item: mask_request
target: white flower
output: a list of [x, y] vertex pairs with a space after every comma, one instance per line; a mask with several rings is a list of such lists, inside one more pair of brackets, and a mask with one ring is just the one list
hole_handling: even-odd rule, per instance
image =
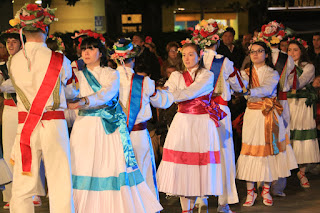
[[265, 29], [265, 33], [269, 34], [275, 32], [276, 31], [276, 27], [272, 26], [267, 26]]
[[208, 41], [205, 39], [200, 42], [201, 43], [206, 43]]
[[201, 27], [198, 23], [195, 27], [195, 30], [200, 30], [201, 28]]
[[194, 40], [195, 44], [199, 45], [197, 44], [199, 43], [198, 40]]
[[30, 12], [29, 14], [26, 10], [22, 10], [22, 16], [30, 16]]
[[213, 32], [215, 28], [211, 25], [209, 24], [207, 27], [207, 31], [209, 32]]
[[207, 41], [205, 44], [206, 46], [210, 46], [211, 45], [211, 41]]
[[210, 18], [207, 22], [209, 23], [207, 24], [212, 24], [216, 22], [214, 19]]
[[222, 34], [225, 30], [220, 28], [218, 31], [218, 34]]

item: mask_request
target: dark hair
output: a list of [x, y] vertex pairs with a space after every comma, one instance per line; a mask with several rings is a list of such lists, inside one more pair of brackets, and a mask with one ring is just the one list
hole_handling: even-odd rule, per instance
[[178, 43], [174, 41], [169, 42], [166, 46], [166, 51], [169, 52], [169, 51], [172, 47], [176, 47], [178, 49], [180, 47]]
[[59, 47], [58, 48], [57, 40], [53, 40], [52, 38], [48, 38], [46, 41], [47, 47], [53, 51], [57, 51]]
[[[191, 47], [194, 48], [194, 49], [196, 52], [199, 58], [200, 58], [201, 54], [200, 56], [201, 49], [200, 46], [193, 43], [187, 43], [183, 45], [182, 50], [183, 52], [183, 49], [187, 47]], [[199, 64], [199, 66], [195, 73], [195, 78], [199, 72], [203, 67], [204, 69], [204, 63], [202, 59], [200, 59], [199, 62], [198, 66]]]
[[[20, 43], [21, 44], [20, 38], [20, 34], [14, 33], [10, 33], [5, 35], [4, 36], [5, 41], [10, 38], [18, 40]], [[25, 42], [25, 37], [23, 34], [23, 39]]]
[[132, 36], [136, 36], [140, 38], [142, 42], [145, 42], [145, 36], [143, 34], [139, 33], [136, 33]]
[[92, 46], [99, 49], [99, 51], [102, 55], [100, 59], [100, 66], [102, 67], [107, 66], [106, 49], [105, 47], [100, 40], [92, 37], [87, 37], [82, 40], [80, 47], [81, 50], [86, 48]]
[[235, 30], [231, 27], [227, 27], [224, 33], [223, 34], [227, 32], [229, 32], [233, 34], [234, 37], [235, 35]]
[[299, 48], [301, 52], [300, 58], [298, 64], [298, 66], [302, 66], [302, 62], [306, 62], [311, 63], [310, 59], [309, 58], [307, 50], [303, 45], [298, 42], [294, 40], [293, 40], [289, 42], [288, 46], [288, 48], [290, 44], [296, 44]]
[[[272, 58], [271, 49], [266, 45], [267, 44], [261, 41], [257, 41], [252, 44], [252, 46], [254, 45], [258, 45], [264, 48], [265, 52], [266, 53], [264, 54], [269, 56], [265, 58], [265, 64], [270, 67], [274, 69], [275, 69], [275, 68], [272, 62]], [[253, 64], [251, 60], [251, 58], [250, 59], [249, 77], [249, 88], [252, 88], [252, 70]], [[252, 48], [251, 46], [250, 50], [251, 52], [251, 48]]]
[[[152, 66], [151, 68], [152, 62], [152, 58], [147, 55], [147, 54], [143, 54], [136, 58], [135, 62], [134, 71], [137, 73], [146, 73], [149, 77], [152, 73]], [[132, 60], [134, 58], [128, 58]], [[127, 63], [126, 60], [125, 63]]]

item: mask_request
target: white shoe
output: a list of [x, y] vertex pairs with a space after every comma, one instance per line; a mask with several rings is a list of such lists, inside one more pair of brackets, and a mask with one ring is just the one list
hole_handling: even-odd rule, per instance
[[208, 213], [208, 201], [207, 199], [209, 198], [205, 197], [198, 197], [196, 201], [196, 204], [195, 205], [198, 209], [198, 213]]

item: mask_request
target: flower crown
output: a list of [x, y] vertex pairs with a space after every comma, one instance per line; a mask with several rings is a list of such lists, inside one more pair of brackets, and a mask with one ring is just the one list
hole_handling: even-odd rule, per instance
[[93, 31], [89, 29], [87, 30], [83, 30], [81, 29], [79, 33], [75, 33], [75, 36], [70, 37], [73, 39], [79, 38], [78, 39], [79, 43], [78, 47], [80, 48], [83, 38], [84, 37], [80, 37], [83, 36], [92, 37], [96, 39], [98, 39], [103, 43], [101, 44], [105, 44], [105, 39], [102, 34], [94, 32]]
[[54, 15], [56, 9], [44, 8], [36, 4], [29, 4], [27, 3], [16, 13], [15, 18], [10, 20], [9, 24], [13, 27], [20, 29], [22, 28], [28, 31], [35, 31], [39, 29], [40, 29], [44, 32], [46, 31], [46, 27], [51, 24], [54, 20], [55, 16]]
[[266, 41], [272, 45], [275, 44], [279, 44], [280, 42], [286, 34], [285, 28], [284, 25], [275, 21], [272, 21], [267, 24], [262, 26], [261, 29], [261, 31], [258, 36], [259, 39], [262, 38]]
[[19, 29], [15, 28], [11, 28], [7, 30], [3, 32], [1, 33], [3, 34], [19, 34]]
[[308, 47], [307, 42], [304, 40], [300, 38], [291, 37], [293, 38], [288, 38], [288, 43], [291, 41], [295, 41], [302, 45], [306, 50]]
[[186, 43], [193, 43], [200, 46], [203, 50], [206, 46], [210, 46], [217, 43], [218, 42], [220, 38], [218, 34], [220, 34], [220, 35], [224, 32], [226, 27], [222, 24], [221, 23], [217, 23], [214, 19], [211, 19], [207, 20], [203, 20], [196, 25], [194, 31], [193, 29], [192, 37], [191, 39], [187, 39], [182, 41], [181, 44], [183, 45]]
[[133, 45], [130, 38], [122, 38], [112, 46], [114, 51], [112, 55], [111, 53], [111, 59], [114, 60], [120, 61], [122, 63], [125, 59], [132, 58], [136, 56], [138, 52], [138, 47]]
[[63, 52], [65, 50], [65, 46], [61, 38], [59, 37], [55, 37], [54, 35], [50, 35], [49, 38], [53, 39], [52, 40], [57, 42], [58, 50], [59, 51]]

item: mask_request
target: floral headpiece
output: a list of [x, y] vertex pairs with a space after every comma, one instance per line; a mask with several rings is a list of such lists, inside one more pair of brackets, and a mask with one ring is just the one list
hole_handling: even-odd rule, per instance
[[261, 29], [261, 31], [258, 36], [258, 39], [261, 40], [260, 38], [262, 38], [266, 41], [272, 45], [277, 44], [281, 43], [280, 42], [286, 34], [285, 28], [284, 25], [275, 21], [272, 21], [267, 24], [262, 26]]
[[65, 50], [65, 46], [61, 38], [59, 37], [55, 37], [54, 35], [50, 35], [49, 38], [50, 38], [54, 41], [58, 42], [57, 43], [58, 48], [57, 51], [63, 52]]
[[15, 28], [11, 28], [7, 30], [3, 32], [1, 33], [3, 34], [19, 34], [19, 29]]
[[111, 56], [112, 61], [113, 60], [119, 60], [122, 64], [124, 60], [128, 58], [132, 58], [136, 56], [138, 52], [138, 48], [132, 44], [131, 39], [129, 38], [120, 38], [119, 41], [114, 44], [113, 48], [114, 52]]
[[55, 16], [54, 15], [56, 9], [44, 8], [36, 4], [29, 4], [27, 3], [16, 13], [15, 18], [10, 20], [9, 23], [12, 26], [19, 29], [23, 28], [24, 30], [31, 31], [35, 31], [39, 29], [41, 29], [44, 33], [45, 31], [47, 26], [51, 24], [54, 20]]
[[91, 31], [93, 30], [88, 29], [86, 30], [80, 30], [80, 32], [79, 33], [75, 33], [75, 36], [70, 37], [73, 39], [79, 38], [78, 39], [79, 43], [78, 47], [80, 47], [83, 39], [83, 36], [92, 37], [96, 39], [99, 39], [104, 45], [105, 43], [105, 39], [102, 34]]
[[210, 46], [217, 43], [220, 39], [219, 34], [221, 35], [225, 30], [226, 27], [222, 24], [221, 23], [217, 23], [214, 19], [210, 19], [208, 20], [203, 20], [198, 24], [196, 25], [194, 30], [192, 34], [192, 38], [191, 39], [187, 39], [181, 42], [182, 46], [186, 43], [193, 43], [200, 46], [203, 50], [206, 46]]
[[308, 47], [307, 42], [304, 40], [300, 38], [291, 37], [293, 38], [288, 38], [288, 43], [291, 41], [295, 41], [302, 45], [306, 50]]

